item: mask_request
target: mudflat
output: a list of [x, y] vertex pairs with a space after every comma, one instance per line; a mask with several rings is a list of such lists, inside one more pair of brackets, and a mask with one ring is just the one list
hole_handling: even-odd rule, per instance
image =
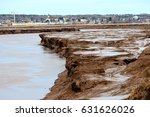
[[[149, 81], [150, 75], [150, 30], [149, 25], [130, 25], [126, 24], [128, 25], [118, 27], [117, 25], [111, 25], [106, 28], [106, 26], [100, 29], [101, 28], [95, 25], [93, 26], [87, 26], [88, 28], [85, 28], [86, 26], [80, 27], [80, 31], [68, 32], [53, 32], [40, 34], [41, 39], [41, 45], [42, 45], [50, 49], [61, 57], [66, 57], [66, 70], [59, 74], [58, 78], [55, 82], [55, 85], [51, 89], [51, 90], [44, 99], [150, 99], [150, 79]], [[90, 28], [94, 26], [96, 28]]]

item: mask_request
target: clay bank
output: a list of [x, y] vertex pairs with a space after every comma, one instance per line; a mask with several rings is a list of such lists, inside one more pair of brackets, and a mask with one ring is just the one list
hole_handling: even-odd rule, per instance
[[52, 52], [57, 53], [61, 57], [66, 58], [66, 70], [60, 73], [54, 85], [51, 90], [44, 99], [150, 99], [150, 92], [149, 94], [150, 86], [150, 67], [150, 32], [148, 29], [120, 28], [115, 29], [81, 29], [80, 31], [70, 32], [56, 32], [46, 33], [40, 34], [41, 39], [41, 45], [51, 49]]
[[27, 33], [35, 33], [50, 32], [54, 32], [69, 31], [77, 31], [78, 29], [72, 27], [72, 28], [65, 27], [61, 27], [51, 26], [50, 27], [48, 26], [44, 27], [46, 26], [32, 26], [30, 27], [0, 27], [0, 35], [9, 34], [17, 34], [24, 33], [22, 34]]

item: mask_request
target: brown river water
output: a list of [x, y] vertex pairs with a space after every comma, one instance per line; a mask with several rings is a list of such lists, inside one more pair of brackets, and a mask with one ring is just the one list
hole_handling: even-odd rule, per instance
[[17, 34], [13, 35], [0, 35], [0, 99], [3, 100], [37, 100], [41, 99], [49, 92], [49, 88], [53, 86], [54, 82], [57, 78], [59, 73], [63, 71], [65, 68], [64, 69], [65, 64], [65, 60], [52, 53], [47, 49], [39, 45], [40, 41], [40, 37], [38, 35], [40, 34]]

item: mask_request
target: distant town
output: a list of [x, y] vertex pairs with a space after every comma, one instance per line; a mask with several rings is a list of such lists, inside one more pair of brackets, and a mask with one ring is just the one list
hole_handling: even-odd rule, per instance
[[41, 25], [39, 24], [44, 25], [44, 24], [46, 25], [69, 24], [104, 24], [121, 23], [150, 23], [150, 14], [142, 14], [136, 15], [132, 14], [116, 15], [118, 14], [104, 15], [67, 15], [63, 16], [59, 15], [24, 15], [12, 13], [13, 14], [0, 14], [0, 26], [6, 26], [21, 25], [26, 24], [31, 25], [35, 24]]

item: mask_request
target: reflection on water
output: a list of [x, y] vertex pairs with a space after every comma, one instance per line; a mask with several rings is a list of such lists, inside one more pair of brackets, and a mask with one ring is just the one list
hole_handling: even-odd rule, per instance
[[40, 43], [40, 39], [38, 35], [39, 34], [17, 34], [15, 35], [0, 35], [0, 99], [39, 99], [43, 98], [46, 93], [48, 93], [49, 89], [53, 84], [59, 73], [64, 70], [65, 62], [65, 60], [61, 59], [57, 56], [54, 54], [50, 54], [49, 50], [43, 48], [42, 46], [38, 45]]

